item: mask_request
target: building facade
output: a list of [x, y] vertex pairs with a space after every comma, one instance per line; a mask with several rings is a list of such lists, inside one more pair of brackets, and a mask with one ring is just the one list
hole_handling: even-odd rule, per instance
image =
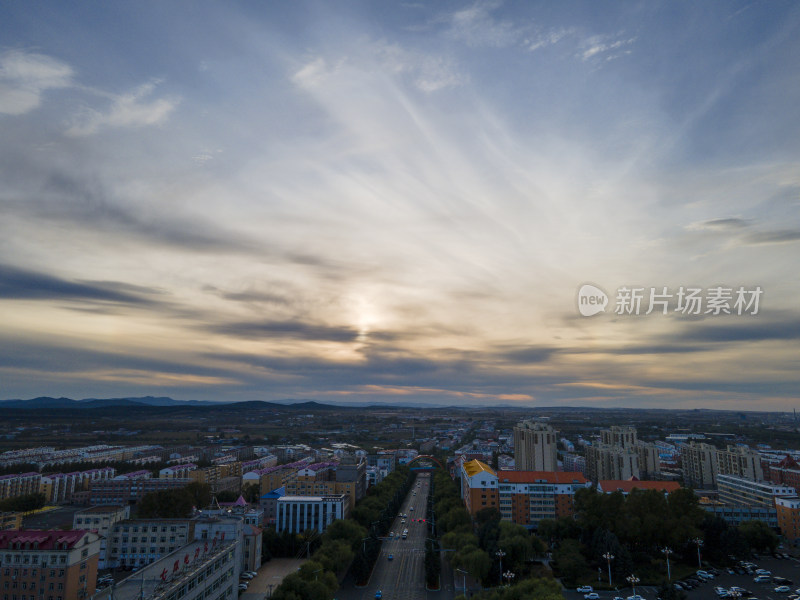
[[717, 449], [712, 445], [704, 443], [691, 442], [680, 446], [682, 469], [685, 485], [697, 489], [713, 489], [717, 482], [717, 475], [719, 471], [717, 461]]
[[800, 498], [796, 497], [788, 497], [775, 499], [777, 524], [781, 533], [790, 543], [795, 544], [800, 540]]
[[590, 485], [581, 472], [533, 471], [495, 471], [481, 461], [473, 460], [464, 463], [461, 468], [461, 493], [467, 509], [473, 516], [484, 508], [496, 508], [500, 511], [502, 519], [533, 529], [537, 528], [539, 522], [543, 519], [554, 519], [573, 514], [574, 510], [573, 500], [575, 491]]
[[112, 588], [106, 588], [93, 597], [98, 600], [232, 600], [237, 599], [240, 568], [240, 541], [233, 539], [217, 539], [192, 541], [119, 582]]
[[26, 598], [26, 600], [33, 598], [48, 600], [83, 600], [95, 594], [100, 543], [98, 535], [85, 530], [60, 531], [11, 530], [0, 532], [0, 593], [9, 600]]
[[73, 529], [81, 529], [88, 530], [100, 536], [100, 550], [98, 562], [98, 569], [107, 569], [108, 555], [108, 540], [111, 536], [113, 526], [117, 523], [130, 518], [130, 506], [96, 506], [88, 509], [76, 512], [73, 517]]
[[548, 424], [530, 420], [519, 422], [513, 429], [514, 441], [514, 452], [516, 468], [520, 470], [539, 471], [557, 471], [557, 454], [558, 432]]
[[278, 532], [288, 531], [292, 533], [300, 533], [307, 530], [322, 532], [335, 520], [345, 518], [349, 513], [349, 499], [343, 494], [315, 497], [311, 496], [293, 496], [287, 495], [277, 499], [277, 510], [278, 514], [276, 528]]
[[730, 475], [717, 475], [719, 501], [727, 505], [758, 506], [769, 508], [775, 508], [776, 497], [797, 497], [797, 491], [793, 487], [778, 485], [763, 481], [753, 481], [747, 478]]
[[142, 567], [155, 562], [190, 542], [194, 537], [194, 523], [187, 519], [138, 519], [116, 522], [111, 529], [106, 556], [106, 563], [108, 568], [129, 567]]

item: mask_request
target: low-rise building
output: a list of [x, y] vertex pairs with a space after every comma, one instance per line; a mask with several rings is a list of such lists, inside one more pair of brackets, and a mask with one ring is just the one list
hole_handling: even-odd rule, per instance
[[9, 600], [27, 598], [45, 598], [55, 600], [82, 600], [91, 596], [95, 592], [100, 544], [99, 535], [84, 530], [62, 531], [10, 530], [0, 532], [0, 589]]
[[796, 497], [788, 497], [775, 499], [777, 523], [781, 533], [791, 544], [796, 544], [800, 537], [800, 498]]
[[467, 461], [462, 465], [461, 482], [461, 493], [467, 509], [473, 516], [485, 508], [496, 508], [500, 511], [502, 519], [533, 529], [543, 519], [553, 519], [573, 514], [574, 510], [573, 500], [575, 492], [590, 485], [581, 472], [540, 471], [495, 471], [479, 460]]
[[192, 541], [119, 582], [112, 588], [108, 587], [94, 596], [96, 600], [229, 600], [238, 598], [238, 582], [241, 569], [238, 557], [241, 541], [230, 538], [221, 538]]
[[188, 519], [137, 519], [117, 522], [112, 526], [108, 543], [106, 563], [109, 568], [126, 567], [141, 567], [155, 562], [190, 542], [194, 537], [194, 522]]
[[91, 484], [89, 502], [93, 505], [118, 505], [133, 504], [139, 501], [147, 493], [184, 487], [192, 481], [188, 479], [144, 479], [128, 478], [120, 479], [116, 478], [111, 480], [97, 481]]
[[727, 505], [756, 506], [761, 506], [774, 509], [776, 497], [794, 497], [798, 494], [795, 488], [783, 485], [779, 485], [764, 481], [754, 481], [747, 478], [730, 475], [717, 475], [717, 482], [720, 501]]
[[19, 512], [0, 512], [0, 531], [19, 529], [22, 527], [23, 513]]
[[349, 513], [349, 498], [343, 494], [325, 496], [293, 496], [287, 495], [277, 499], [277, 509], [278, 513], [276, 528], [278, 532], [288, 531], [292, 533], [300, 533], [307, 530], [322, 532], [335, 520], [345, 518]]
[[597, 482], [597, 487], [598, 491], [608, 494], [610, 493], [619, 492], [626, 496], [633, 490], [636, 489], [644, 491], [649, 490], [655, 490], [663, 492], [666, 495], [681, 488], [680, 483], [673, 481], [644, 481], [633, 479], [629, 480], [602, 480]]

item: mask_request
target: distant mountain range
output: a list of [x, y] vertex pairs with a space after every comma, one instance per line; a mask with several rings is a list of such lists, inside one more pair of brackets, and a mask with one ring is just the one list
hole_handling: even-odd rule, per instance
[[107, 398], [87, 398], [78, 400], [67, 398], [39, 397], [25, 400], [21, 399], [0, 400], [0, 409], [21, 409], [25, 410], [46, 409], [74, 409], [78, 410], [117, 407], [205, 407], [269, 408], [269, 407], [303, 411], [334, 410], [352, 408], [443, 408], [445, 405], [434, 405], [422, 403], [394, 404], [335, 403], [335, 404], [322, 403], [312, 400], [302, 400], [288, 399], [276, 402], [268, 402], [260, 400], [229, 402], [190, 400], [176, 400], [169, 397], [160, 397], [146, 396], [144, 397]]

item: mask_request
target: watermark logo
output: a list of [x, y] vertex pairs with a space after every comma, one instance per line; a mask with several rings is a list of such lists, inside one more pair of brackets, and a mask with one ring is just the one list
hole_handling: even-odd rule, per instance
[[[675, 291], [665, 286], [659, 287], [651, 287], [621, 286], [616, 292], [613, 312], [617, 315], [649, 315], [654, 312], [666, 315], [672, 312], [685, 315], [747, 315], [754, 316], [759, 313], [760, 301], [763, 291], [759, 285], [753, 288], [718, 286], [706, 289], [697, 287], [681, 286]], [[578, 290], [578, 309], [581, 315], [588, 317], [605, 311], [610, 299], [601, 288], [590, 284], [584, 284]]]
[[580, 287], [577, 300], [578, 304], [578, 309], [581, 315], [587, 317], [592, 316], [604, 311], [609, 302], [609, 297], [603, 290], [596, 286], [589, 284], [585, 284]]

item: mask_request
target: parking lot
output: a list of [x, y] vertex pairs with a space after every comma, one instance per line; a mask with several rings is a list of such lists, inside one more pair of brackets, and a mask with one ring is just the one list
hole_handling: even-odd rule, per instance
[[[778, 559], [771, 556], [751, 560], [757, 567], [770, 571], [772, 577], [783, 577], [793, 582], [789, 586], [792, 592], [780, 593], [773, 591], [778, 584], [774, 583], [754, 583], [754, 575], [740, 574], [730, 574], [723, 569], [719, 569], [720, 575], [687, 592], [688, 600], [720, 600], [713, 588], [720, 586], [727, 589], [736, 586], [752, 592], [752, 596], [760, 600], [787, 600], [788, 596], [800, 587], [800, 561], [794, 558], [786, 559]], [[627, 584], [619, 587], [617, 591], [597, 591], [600, 600], [613, 600], [617, 595], [624, 599], [633, 594], [631, 587]], [[636, 585], [636, 594], [641, 596], [646, 600], [656, 600], [658, 587]], [[569, 600], [584, 600], [584, 594], [573, 589], [564, 590], [564, 596]], [[743, 595], [742, 600], [746, 599], [748, 595]]]

